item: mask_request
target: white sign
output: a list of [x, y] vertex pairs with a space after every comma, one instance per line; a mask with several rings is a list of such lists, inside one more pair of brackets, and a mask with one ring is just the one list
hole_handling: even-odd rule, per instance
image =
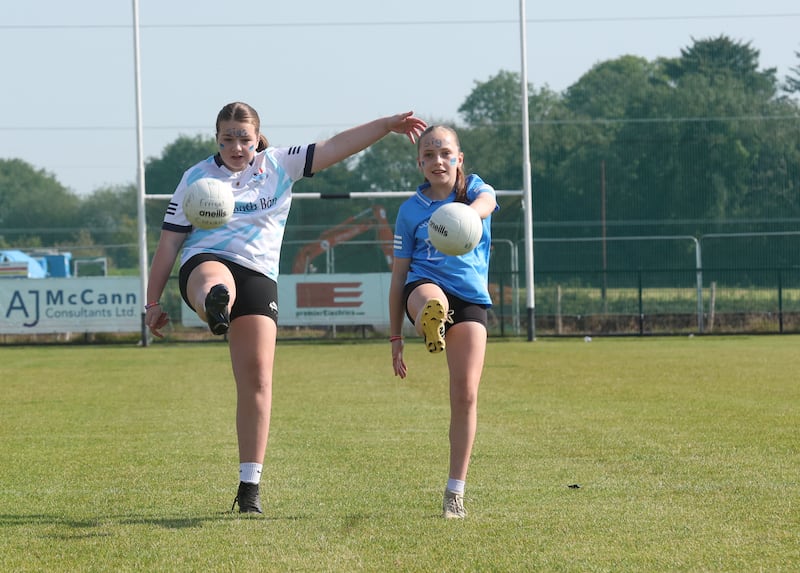
[[140, 299], [140, 282], [138, 277], [88, 277], [84, 278], [59, 278], [37, 279], [14, 278], [0, 279], [0, 334], [25, 334], [79, 332], [137, 332], [141, 330], [142, 303]]
[[[341, 274], [281, 275], [278, 280], [279, 326], [368, 325], [379, 327], [389, 326], [388, 305], [388, 293], [392, 273], [372, 273], [368, 274]], [[206, 326], [189, 307], [183, 304], [181, 321], [184, 326]]]
[[[76, 277], [38, 279], [16, 278], [0, 279], [0, 334], [40, 334], [74, 332], [140, 332], [143, 307], [140, 297], [140, 281], [138, 277]], [[283, 275], [279, 279], [279, 322], [280, 326], [369, 325], [380, 328], [388, 326], [388, 293], [391, 277], [390, 273], [358, 274]], [[192, 311], [183, 303], [181, 320], [184, 326], [207, 327]]]

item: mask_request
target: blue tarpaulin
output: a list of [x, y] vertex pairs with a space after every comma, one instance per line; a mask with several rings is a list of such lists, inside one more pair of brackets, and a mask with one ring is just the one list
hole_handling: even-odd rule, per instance
[[21, 251], [17, 250], [0, 250], [0, 277], [15, 277], [38, 278], [45, 278], [47, 275], [46, 263], [28, 255]]

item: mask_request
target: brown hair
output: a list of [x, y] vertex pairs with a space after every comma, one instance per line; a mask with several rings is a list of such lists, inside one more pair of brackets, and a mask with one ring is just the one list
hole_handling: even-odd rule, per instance
[[258, 134], [259, 140], [256, 149], [257, 152], [264, 150], [269, 146], [267, 138], [261, 133], [260, 126], [260, 119], [258, 114], [254, 108], [247, 104], [242, 102], [233, 102], [224, 106], [218, 114], [216, 121], [216, 130], [217, 136], [219, 135], [220, 123], [226, 121], [233, 121], [252, 124]]
[[[463, 163], [457, 167], [456, 182], [455, 186], [456, 194], [455, 201], [458, 202], [467, 203], [468, 201], [466, 194], [466, 179], [463, 168]], [[459, 151], [461, 150], [460, 142], [457, 134], [455, 130], [447, 126], [436, 124], [427, 127], [420, 135], [417, 140], [417, 150], [419, 156], [420, 147], [422, 139], [428, 134], [435, 129], [442, 129], [450, 133], [454, 139]]]

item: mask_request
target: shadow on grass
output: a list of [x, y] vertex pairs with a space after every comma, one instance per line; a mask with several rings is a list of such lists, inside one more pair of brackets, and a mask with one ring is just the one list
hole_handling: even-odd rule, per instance
[[60, 527], [76, 530], [75, 534], [60, 532], [42, 532], [41, 537], [64, 539], [103, 537], [113, 535], [106, 529], [117, 526], [142, 525], [178, 530], [202, 527], [206, 523], [215, 523], [240, 520], [274, 522], [297, 521], [310, 518], [307, 516], [267, 516], [255, 514], [241, 514], [237, 512], [226, 511], [213, 514], [196, 516], [176, 517], [132, 516], [100, 516], [82, 519], [71, 519], [62, 515], [35, 514], [31, 515], [18, 515], [0, 514], [0, 528], [24, 526]]

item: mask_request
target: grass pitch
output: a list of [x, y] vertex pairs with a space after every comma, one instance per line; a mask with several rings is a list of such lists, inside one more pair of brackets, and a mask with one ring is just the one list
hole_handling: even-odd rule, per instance
[[0, 349], [0, 571], [796, 571], [800, 558], [800, 347], [795, 336], [568, 340], [490, 343], [479, 403], [479, 427], [467, 488], [468, 519], [462, 522], [440, 519], [441, 494], [447, 475], [447, 375], [444, 357], [427, 355], [420, 341], [407, 341], [406, 358], [411, 370], [405, 382], [393, 377], [388, 343], [279, 343], [275, 375], [272, 429], [262, 483], [264, 517], [243, 517], [229, 511], [238, 479], [234, 425], [234, 388], [225, 343], [157, 344], [150, 347], [16, 347]]

